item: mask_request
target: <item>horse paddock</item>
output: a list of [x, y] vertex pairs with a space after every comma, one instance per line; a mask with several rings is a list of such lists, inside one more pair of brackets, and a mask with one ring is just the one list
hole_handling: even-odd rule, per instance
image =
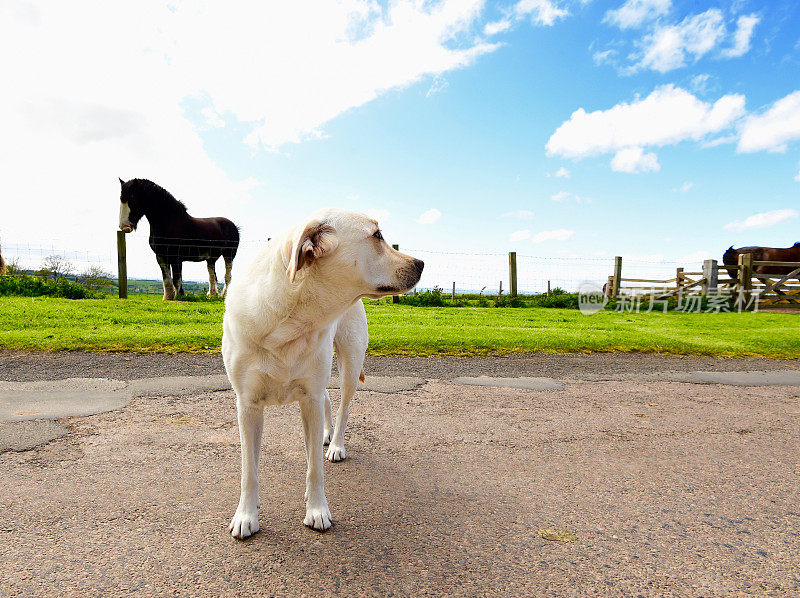
[[332, 595], [508, 594], [513, 595], [790, 595], [800, 593], [800, 514], [796, 500], [800, 489], [800, 372], [795, 361], [600, 354], [454, 359], [369, 358], [367, 387], [357, 392], [346, 439], [347, 460], [325, 464], [326, 488], [334, 524], [324, 535], [302, 526], [305, 458], [297, 405], [267, 409], [261, 463], [261, 532], [241, 543], [225, 531], [238, 501], [239, 449], [233, 393], [225, 387], [218, 357], [0, 353], [0, 446], [19, 424], [34, 425], [42, 402], [2, 410], [4, 401], [84, 385], [119, 402], [94, 415], [61, 417], [46, 424], [62, 431], [29, 446], [0, 452], [0, 596], [69, 594]]

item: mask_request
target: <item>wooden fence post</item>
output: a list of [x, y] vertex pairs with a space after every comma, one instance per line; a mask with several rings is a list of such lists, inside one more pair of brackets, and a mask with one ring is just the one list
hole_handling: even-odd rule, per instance
[[615, 256], [615, 263], [611, 293], [611, 298], [617, 298], [620, 292], [621, 280], [622, 256]]
[[499, 298], [502, 294], [503, 293], [502, 280], [499, 283], [499, 289], [498, 296]]
[[683, 275], [684, 269], [683, 267], [677, 267], [676, 270], [676, 293], [680, 293], [683, 281], [684, 273]]
[[456, 284], [457, 283], [453, 282], [452, 289], [452, 299], [453, 303], [455, 301], [456, 289]]
[[716, 260], [708, 259], [709, 260], [704, 260], [702, 269], [704, 282], [702, 283], [703, 295], [707, 297], [710, 294], [716, 295], [718, 288], [718, 264]]
[[549, 297], [551, 294], [551, 282], [549, 279], [547, 282], [547, 296]]
[[509, 272], [510, 282], [509, 286], [510, 290], [510, 294], [512, 297], [517, 295], [517, 271], [516, 256], [516, 252], [509, 252]]
[[[392, 295], [392, 303], [394, 304], [398, 304], [399, 302], [399, 296], [397, 295]], [[399, 245], [397, 244], [393, 244], [392, 246], [394, 250], [399, 250]]]
[[128, 295], [127, 284], [126, 244], [125, 233], [118, 229], [117, 234], [118, 269], [118, 296], [122, 299], [126, 299]]
[[749, 253], [745, 254], [740, 254], [738, 258], [739, 271], [738, 276], [739, 285], [738, 292], [742, 295], [741, 299], [743, 300], [745, 305], [749, 304], [751, 299], [752, 287], [753, 265], [752, 267], [753, 258], [752, 254]]

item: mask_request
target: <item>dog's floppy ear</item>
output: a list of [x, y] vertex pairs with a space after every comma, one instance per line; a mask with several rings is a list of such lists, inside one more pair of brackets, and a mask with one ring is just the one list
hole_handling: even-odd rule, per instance
[[334, 228], [316, 220], [311, 220], [293, 240], [291, 257], [287, 271], [290, 281], [294, 282], [297, 272], [304, 267], [310, 265], [313, 261], [331, 253], [338, 245], [338, 240]]

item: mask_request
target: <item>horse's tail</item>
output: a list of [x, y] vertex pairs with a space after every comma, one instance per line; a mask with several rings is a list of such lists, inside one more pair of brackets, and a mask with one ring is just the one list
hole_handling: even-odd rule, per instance
[[225, 240], [225, 248], [222, 254], [227, 258], [225, 259], [233, 260], [237, 252], [240, 239], [240, 230], [238, 226], [227, 218], [220, 218], [220, 224]]

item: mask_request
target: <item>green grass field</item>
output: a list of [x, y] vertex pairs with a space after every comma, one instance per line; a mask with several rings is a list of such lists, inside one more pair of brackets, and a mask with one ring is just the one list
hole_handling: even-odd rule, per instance
[[[370, 353], [380, 355], [463, 355], [520, 353], [537, 351], [552, 352], [628, 351], [733, 356], [800, 357], [800, 315], [771, 313], [713, 314], [656, 313], [624, 314], [605, 312], [588, 317], [573, 309], [533, 308], [427, 308], [367, 302], [367, 312], [370, 323]], [[223, 307], [222, 301], [176, 302], [165, 303], [157, 296], [133, 296], [129, 299], [75, 300], [47, 298], [0, 297], [0, 349], [165, 352], [216, 352], [220, 348]]]

